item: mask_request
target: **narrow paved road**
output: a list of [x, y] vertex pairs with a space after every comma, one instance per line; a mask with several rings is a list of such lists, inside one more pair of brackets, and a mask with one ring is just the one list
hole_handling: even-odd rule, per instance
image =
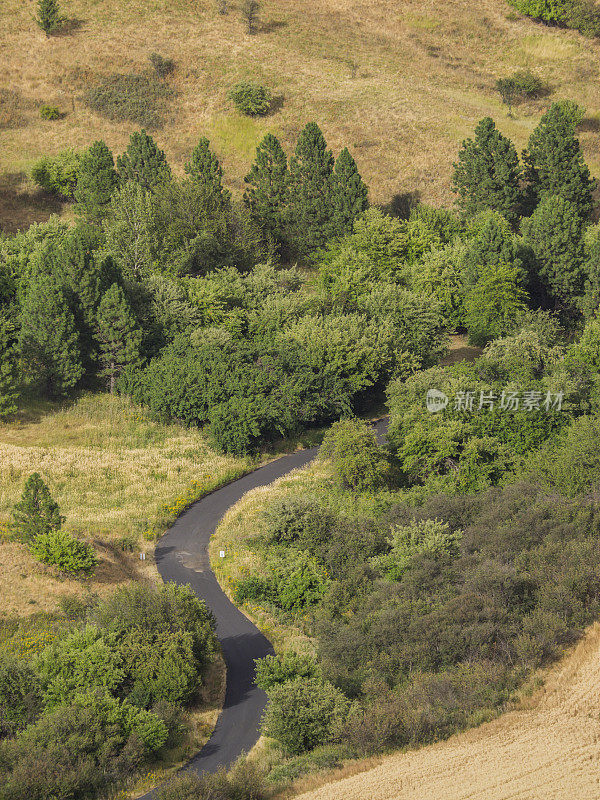
[[[226, 694], [223, 708], [211, 737], [202, 749], [184, 768], [200, 772], [214, 772], [221, 766], [228, 767], [244, 752], [248, 752], [258, 740], [260, 721], [266, 702], [266, 694], [254, 685], [254, 660], [273, 652], [271, 644], [246, 616], [238, 610], [221, 589], [210, 567], [208, 547], [211, 538], [224, 514], [250, 490], [269, 484], [293, 470], [304, 466], [314, 459], [319, 448], [313, 448], [296, 452], [278, 459], [229, 484], [198, 501], [182, 514], [158, 543], [155, 554], [158, 570], [163, 580], [191, 585], [198, 597], [204, 600], [215, 616], [217, 625], [217, 634], [222, 646], [227, 671]], [[387, 432], [387, 418], [378, 422], [375, 426], [379, 439]], [[150, 800], [156, 795], [154, 789], [139, 800]]]

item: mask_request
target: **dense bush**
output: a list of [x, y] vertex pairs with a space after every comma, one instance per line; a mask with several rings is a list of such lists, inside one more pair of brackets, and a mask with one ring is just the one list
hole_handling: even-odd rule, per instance
[[377, 443], [375, 432], [368, 423], [357, 420], [347, 420], [334, 423], [325, 436], [320, 452], [321, 457], [330, 460], [335, 474], [342, 487], [356, 489], [370, 489], [382, 484], [386, 474], [387, 463], [383, 452]]
[[84, 96], [85, 103], [92, 111], [107, 119], [132, 122], [149, 130], [158, 129], [163, 123], [165, 110], [175, 95], [175, 90], [164, 81], [149, 73], [140, 74], [117, 74], [109, 76], [96, 86], [89, 89]]
[[54, 530], [39, 534], [30, 545], [31, 552], [41, 562], [49, 565], [58, 567], [61, 571], [72, 574], [90, 574], [95, 568], [97, 561], [93, 546], [78, 539], [66, 531], [60, 530]]
[[4, 654], [0, 654], [0, 740], [5, 737], [14, 735], [36, 719], [40, 711], [41, 701], [41, 693], [38, 678], [31, 665], [25, 662]]
[[600, 13], [593, 0], [509, 0], [510, 4], [522, 13], [544, 22], [556, 24], [576, 29], [587, 36], [594, 37], [600, 35]]
[[256, 661], [256, 683], [261, 689], [268, 691], [275, 686], [297, 678], [322, 678], [320, 667], [313, 657], [289, 651], [281, 655], [270, 655]]
[[242, 758], [236, 762], [227, 774], [222, 768], [216, 774], [205, 773], [199, 775], [194, 772], [182, 772], [157, 789], [157, 800], [265, 800], [268, 794], [261, 768], [254, 762]]
[[72, 150], [64, 150], [54, 157], [44, 156], [32, 168], [31, 175], [35, 183], [46, 191], [68, 199], [72, 199], [76, 187], [79, 169], [80, 155]]
[[40, 108], [40, 115], [42, 119], [51, 121], [60, 119], [61, 115], [59, 110], [56, 106], [46, 105], [42, 105]]
[[228, 95], [235, 107], [237, 111], [245, 115], [252, 116], [261, 116], [267, 114], [271, 108], [272, 98], [270, 90], [262, 85], [245, 82], [240, 82], [231, 89]]
[[336, 738], [340, 733], [348, 711], [348, 702], [342, 693], [331, 684], [318, 678], [298, 678], [274, 685], [268, 692], [269, 699], [263, 723], [265, 733], [278, 741], [286, 752], [293, 754], [299, 754]]

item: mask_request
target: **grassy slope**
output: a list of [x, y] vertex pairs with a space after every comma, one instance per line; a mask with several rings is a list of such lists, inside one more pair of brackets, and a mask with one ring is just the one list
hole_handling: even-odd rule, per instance
[[[106, 121], [89, 112], [79, 99], [85, 87], [105, 74], [142, 70], [152, 50], [174, 58], [179, 66], [173, 80], [180, 94], [172, 118], [156, 136], [178, 171], [200, 135], [208, 135], [224, 164], [231, 187], [239, 192], [256, 144], [267, 130], [276, 132], [289, 150], [303, 124], [316, 118], [335, 151], [348, 144], [372, 190], [372, 201], [389, 204], [395, 196], [417, 191], [424, 200], [439, 204], [451, 202], [448, 181], [459, 142], [483, 115], [492, 114], [521, 148], [545, 105], [541, 103], [519, 108], [515, 119], [508, 119], [493, 88], [496, 78], [524, 66], [532, 67], [554, 87], [554, 97], [571, 97], [588, 107], [588, 119], [582, 136], [585, 153], [594, 171], [600, 174], [600, 146], [596, 132], [600, 119], [599, 44], [570, 31], [549, 29], [513, 15], [505, 0], [303, 0], [263, 0], [263, 29], [253, 38], [245, 33], [235, 1], [228, 16], [220, 16], [211, 0], [62, 0], [63, 12], [74, 21], [69, 32], [47, 40], [32, 21], [32, 0], [4, 0], [0, 7], [0, 87], [21, 93], [15, 108], [0, 108], [0, 222], [8, 231], [48, 215], [58, 204], [33, 197], [26, 177], [34, 158], [67, 146], [82, 148], [101, 136], [117, 151], [123, 149], [134, 126]], [[225, 96], [231, 84], [242, 77], [260, 79], [282, 97], [281, 108], [267, 119], [253, 121], [234, 115]], [[54, 102], [67, 114], [57, 123], [40, 121], [35, 102]]]
[[[100, 561], [95, 577], [83, 585], [94, 591], [107, 591], [124, 581], [143, 577], [152, 578], [155, 572], [151, 559], [152, 543], [142, 538], [144, 530], [158, 530], [180, 510], [186, 493], [204, 487], [209, 487], [246, 468], [246, 461], [216, 454], [208, 446], [202, 433], [173, 425], [161, 425], [152, 421], [139, 409], [122, 399], [100, 395], [84, 397], [72, 406], [62, 410], [50, 407], [31, 410], [12, 424], [0, 424], [0, 524], [9, 520], [10, 510], [21, 493], [23, 483], [31, 472], [40, 471], [67, 520], [64, 527], [95, 543]], [[3, 541], [0, 536], [0, 594], [3, 598], [2, 614], [23, 613], [54, 608], [60, 595], [82, 592], [82, 584], [74, 580], [62, 580], [50, 570], [36, 564], [22, 545]], [[120, 537], [132, 535], [138, 544], [133, 554], [124, 553], [115, 544]], [[137, 552], [141, 549], [149, 551], [148, 559], [142, 566]]]

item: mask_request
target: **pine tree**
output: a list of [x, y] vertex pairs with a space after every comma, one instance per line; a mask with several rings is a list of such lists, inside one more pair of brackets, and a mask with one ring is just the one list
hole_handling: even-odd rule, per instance
[[143, 130], [132, 134], [128, 147], [125, 153], [117, 159], [117, 170], [121, 183], [131, 180], [136, 182], [148, 191], [155, 192], [163, 186], [171, 181], [171, 171], [166, 159], [164, 152], [159, 149], [153, 139]]
[[584, 224], [576, 206], [559, 196], [549, 196], [542, 200], [531, 217], [523, 220], [522, 231], [525, 242], [534, 252], [538, 271], [556, 307], [571, 307], [576, 297], [583, 292], [585, 253], [583, 235]]
[[40, 275], [31, 279], [22, 307], [19, 346], [26, 364], [30, 370], [42, 383], [47, 396], [53, 398], [64, 395], [77, 384], [84, 372], [82, 365], [78, 334], [74, 316], [69, 306], [66, 294], [50, 275]]
[[289, 222], [294, 248], [300, 253], [307, 253], [324, 245], [327, 240], [333, 238], [339, 231], [336, 225], [336, 216], [333, 201], [333, 182], [334, 158], [327, 145], [319, 126], [314, 122], [306, 125], [299, 137], [295, 153], [290, 163], [290, 207]]
[[363, 181], [358, 170], [356, 163], [347, 148], [343, 148], [335, 162], [333, 188], [335, 208], [341, 220], [340, 224], [346, 231], [351, 231], [356, 218], [368, 208], [368, 188]]
[[242, 0], [241, 7], [242, 15], [246, 21], [248, 33], [251, 35], [256, 32], [258, 22], [260, 7], [260, 2], [257, 0]]
[[210, 140], [202, 137], [192, 152], [190, 161], [185, 166], [185, 171], [195, 183], [206, 188], [215, 201], [217, 206], [223, 210], [229, 210], [231, 206], [231, 193], [224, 188], [222, 183], [223, 175], [222, 167], [217, 157], [210, 149]]
[[107, 291], [103, 296], [97, 311], [97, 334], [101, 349], [101, 360], [104, 366], [101, 375], [108, 378], [110, 393], [114, 392], [115, 379], [123, 370], [126, 366], [134, 365], [140, 361], [140, 351], [142, 339], [142, 333], [137, 325], [121, 287], [115, 283]]
[[527, 149], [523, 152], [523, 158], [526, 168], [525, 175], [528, 187], [528, 202], [532, 208], [545, 197], [554, 195], [562, 197], [574, 205], [583, 219], [588, 218], [593, 208], [592, 194], [595, 184], [585, 163], [575, 131], [576, 120], [571, 113], [565, 113], [565, 104], [554, 104], [544, 116], [530, 137]]
[[65, 520], [60, 514], [59, 506], [53, 499], [47, 486], [42, 479], [38, 472], [30, 475], [25, 484], [21, 499], [14, 507], [12, 512], [21, 540], [25, 542], [32, 542], [37, 536], [59, 530]]
[[458, 194], [457, 203], [467, 216], [489, 209], [499, 212], [512, 222], [516, 218], [520, 195], [520, 180], [521, 174], [518, 156], [513, 144], [497, 130], [494, 121], [488, 117], [480, 121], [475, 130], [475, 138], [465, 140], [459, 153], [458, 162], [454, 164], [453, 190]]
[[15, 325], [7, 316], [0, 314], [0, 419], [14, 414], [17, 410], [17, 402], [20, 396], [17, 363], [17, 349]]
[[37, 14], [36, 21], [39, 26], [45, 33], [47, 37], [58, 28], [62, 21], [59, 7], [58, 0], [38, 0], [37, 7]]
[[255, 160], [245, 180], [247, 188], [244, 194], [244, 201], [250, 211], [252, 217], [265, 232], [270, 239], [281, 245], [285, 239], [285, 219], [289, 195], [288, 190], [289, 174], [287, 158], [278, 139], [271, 134], [267, 134], [257, 148]]
[[74, 196], [76, 203], [76, 212], [86, 221], [98, 224], [105, 217], [112, 195], [118, 184], [118, 180], [112, 152], [103, 141], [96, 141], [81, 157]]
[[510, 226], [504, 216], [495, 212], [485, 212], [483, 223], [476, 236], [468, 242], [460, 258], [460, 267], [465, 283], [470, 284], [476, 283], [485, 269], [502, 263], [522, 267], [520, 249], [514, 237]]

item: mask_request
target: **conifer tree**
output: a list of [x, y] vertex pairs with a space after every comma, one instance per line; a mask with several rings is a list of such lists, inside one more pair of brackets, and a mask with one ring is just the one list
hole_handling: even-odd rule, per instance
[[74, 194], [76, 205], [76, 213], [88, 222], [98, 224], [105, 218], [112, 195], [118, 184], [118, 180], [112, 152], [103, 141], [97, 141], [82, 155], [79, 166], [76, 188]]
[[97, 314], [97, 334], [101, 350], [100, 356], [103, 367], [101, 375], [107, 378], [110, 392], [114, 392], [115, 379], [123, 370], [127, 366], [137, 364], [140, 360], [140, 351], [142, 339], [142, 333], [137, 325], [121, 287], [115, 282], [105, 293], [101, 299]]
[[543, 199], [531, 217], [522, 221], [522, 231], [525, 242], [534, 252], [538, 271], [556, 307], [568, 307], [573, 305], [576, 297], [582, 293], [585, 274], [585, 252], [583, 238], [584, 224], [576, 206], [559, 196], [550, 196]]
[[9, 416], [17, 411], [17, 402], [20, 397], [17, 362], [17, 347], [15, 326], [7, 316], [0, 313], [0, 419]]
[[47, 486], [38, 472], [30, 475], [25, 484], [21, 499], [13, 508], [13, 517], [21, 539], [25, 542], [32, 542], [37, 536], [55, 531], [61, 528], [64, 518], [60, 514], [59, 506], [53, 499]]
[[260, 6], [259, 0], [242, 0], [241, 9], [242, 15], [246, 22], [248, 33], [251, 35], [255, 33], [257, 28], [259, 16]]
[[583, 159], [578, 139], [575, 134], [575, 119], [572, 113], [565, 113], [565, 104], [556, 103], [542, 118], [537, 128], [533, 131], [523, 157], [526, 168], [525, 172], [528, 188], [528, 201], [531, 209], [545, 197], [554, 195], [561, 196], [574, 205], [583, 219], [588, 218], [593, 208], [592, 194], [595, 184]]
[[24, 359], [32, 374], [40, 380], [48, 397], [54, 398], [64, 395], [77, 384], [84, 372], [82, 365], [78, 334], [74, 316], [69, 306], [67, 296], [63, 290], [50, 275], [40, 275], [30, 280], [21, 311], [21, 327], [19, 335], [19, 346]]
[[483, 215], [482, 225], [476, 236], [469, 240], [460, 257], [460, 266], [464, 281], [468, 284], [476, 284], [485, 268], [502, 264], [522, 266], [520, 249], [514, 237], [510, 226], [505, 217], [496, 212], [487, 212]]
[[58, 0], [38, 0], [37, 7], [37, 14], [36, 21], [38, 25], [44, 32], [48, 36], [58, 28], [62, 21], [59, 7]]
[[471, 215], [487, 209], [497, 211], [512, 221], [516, 218], [520, 195], [520, 179], [521, 173], [518, 156], [513, 144], [497, 130], [494, 121], [488, 117], [480, 121], [475, 130], [475, 138], [464, 140], [457, 161], [454, 165], [453, 190], [458, 194], [457, 203], [466, 215]]
[[348, 149], [344, 147], [335, 162], [333, 187], [335, 208], [340, 218], [340, 224], [346, 230], [351, 231], [356, 218], [368, 208], [368, 188], [362, 180], [355, 161]]
[[227, 211], [231, 206], [231, 193], [222, 186], [223, 172], [222, 167], [217, 157], [210, 149], [210, 143], [208, 139], [202, 137], [192, 152], [191, 159], [185, 166], [185, 171], [195, 183], [206, 188], [216, 203], [217, 207]]
[[152, 137], [143, 130], [132, 134], [129, 144], [125, 153], [117, 159], [117, 170], [121, 183], [128, 181], [135, 181], [145, 189], [154, 193], [162, 186], [170, 182], [172, 175], [164, 152], [158, 148]]
[[285, 219], [289, 195], [288, 190], [289, 174], [287, 158], [278, 139], [271, 134], [267, 134], [257, 148], [255, 160], [245, 180], [247, 188], [244, 194], [244, 201], [254, 219], [272, 240], [281, 244], [285, 238]]
[[290, 163], [290, 229], [295, 249], [300, 253], [306, 253], [321, 246], [339, 232], [336, 227], [335, 210], [333, 203], [334, 158], [327, 145], [319, 126], [314, 122], [306, 125], [299, 137], [295, 153]]

